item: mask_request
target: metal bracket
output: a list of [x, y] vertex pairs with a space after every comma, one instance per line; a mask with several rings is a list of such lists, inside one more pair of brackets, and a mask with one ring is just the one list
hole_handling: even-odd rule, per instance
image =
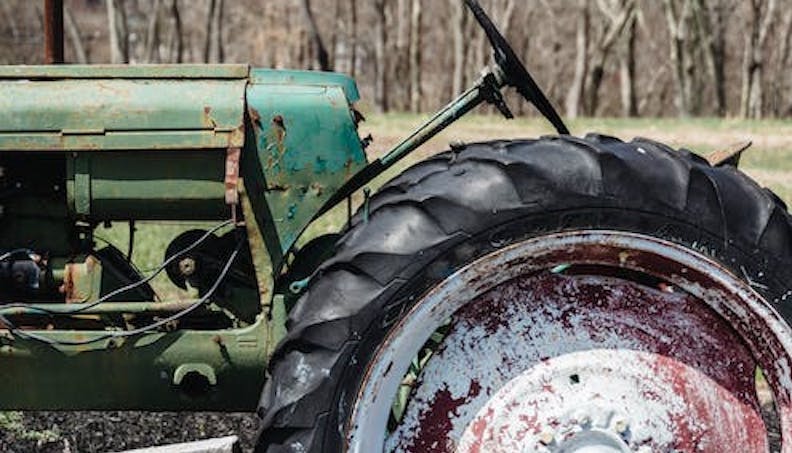
[[231, 214], [235, 224], [236, 222], [236, 213], [239, 202], [238, 181], [239, 183], [239, 166], [241, 151], [240, 147], [228, 147], [227, 152], [225, 166], [225, 203], [231, 207]]
[[729, 147], [715, 151], [706, 156], [707, 161], [714, 167], [718, 167], [726, 165], [737, 168], [743, 152], [750, 148], [752, 145], [752, 141], [747, 141], [741, 143], [735, 144]]

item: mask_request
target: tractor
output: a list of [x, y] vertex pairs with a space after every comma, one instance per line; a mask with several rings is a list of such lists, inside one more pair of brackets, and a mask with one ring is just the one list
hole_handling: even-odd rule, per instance
[[[256, 450], [262, 452], [563, 452], [792, 451], [792, 221], [783, 202], [737, 169], [739, 154], [710, 159], [643, 138], [627, 142], [606, 135], [573, 136], [500, 32], [476, 0], [463, 0], [490, 40], [495, 58], [476, 83], [382, 157], [367, 161], [369, 139], [359, 136], [358, 91], [354, 80], [337, 73], [259, 69], [238, 65], [71, 66], [0, 66], [0, 408], [23, 410], [256, 411], [262, 420]], [[473, 108], [487, 103], [508, 118], [513, 116], [502, 92], [510, 87], [535, 106], [558, 134], [541, 138], [454, 145], [398, 174], [373, 194], [366, 190], [370, 182]], [[143, 272], [130, 261], [136, 222], [167, 221], [213, 226], [185, 230], [168, 242], [160, 267]], [[129, 225], [129, 251], [100, 242], [95, 230], [109, 223]], [[328, 212], [350, 212], [342, 230], [306, 239], [312, 226]], [[165, 274], [174, 287], [194, 289], [195, 298], [169, 300], [153, 290], [151, 280]], [[761, 408], [756, 389], [757, 374], [765, 380], [773, 403]]]

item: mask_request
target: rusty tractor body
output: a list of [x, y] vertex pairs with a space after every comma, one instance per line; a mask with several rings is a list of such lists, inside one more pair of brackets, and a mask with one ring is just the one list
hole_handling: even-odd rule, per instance
[[[5, 409], [78, 410], [258, 411], [262, 421], [258, 451], [678, 451], [767, 450], [780, 438], [787, 452], [792, 434], [790, 292], [792, 221], [783, 203], [737, 170], [735, 154], [712, 162], [643, 138], [627, 142], [601, 135], [574, 137], [476, 0], [464, 0], [494, 46], [494, 62], [471, 87], [384, 156], [368, 162], [355, 108], [359, 95], [354, 81], [341, 74], [258, 69], [242, 65], [85, 66], [0, 66], [0, 406]], [[488, 102], [509, 119], [513, 116], [501, 92], [510, 87], [535, 106], [560, 135], [538, 139], [458, 145], [401, 173], [373, 195], [358, 193], [375, 178], [474, 107]], [[163, 238], [162, 265], [141, 272], [132, 262], [136, 227], [143, 222], [171, 222], [184, 226], [175, 237]], [[346, 227], [330, 234], [305, 233], [332, 210], [349, 210]], [[128, 224], [128, 250], [101, 241], [97, 227]], [[191, 289], [190, 298], [157, 294], [150, 282], [163, 274], [174, 288]], [[759, 369], [773, 398], [772, 410], [763, 410], [754, 390]]]

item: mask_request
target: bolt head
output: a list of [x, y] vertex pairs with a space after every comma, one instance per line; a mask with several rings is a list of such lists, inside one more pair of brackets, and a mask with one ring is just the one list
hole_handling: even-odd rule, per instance
[[553, 443], [555, 439], [555, 434], [553, 431], [549, 430], [545, 430], [540, 434], [539, 439], [540, 443], [543, 445], [547, 446]]
[[183, 259], [179, 261], [179, 270], [182, 275], [187, 277], [193, 275], [196, 270], [196, 263], [194, 259], [189, 257]]

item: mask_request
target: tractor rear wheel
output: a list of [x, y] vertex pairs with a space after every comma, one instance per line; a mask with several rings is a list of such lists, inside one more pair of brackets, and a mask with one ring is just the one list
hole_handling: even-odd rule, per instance
[[[732, 167], [715, 168], [693, 154], [639, 138], [629, 143], [593, 134], [583, 139], [564, 137], [484, 143], [460, 147], [418, 164], [384, 186], [336, 245], [336, 254], [313, 275], [307, 291], [290, 313], [288, 334], [275, 353], [261, 402], [262, 429], [258, 451], [587, 451], [719, 451], [739, 445], [741, 451], [767, 451], [770, 445], [783, 443], [783, 451], [792, 451], [792, 337], [789, 325], [792, 308], [786, 300], [792, 285], [792, 222], [781, 200]], [[757, 369], [766, 379], [774, 410], [762, 411], [756, 389]], [[395, 411], [396, 395], [407, 396]]]

